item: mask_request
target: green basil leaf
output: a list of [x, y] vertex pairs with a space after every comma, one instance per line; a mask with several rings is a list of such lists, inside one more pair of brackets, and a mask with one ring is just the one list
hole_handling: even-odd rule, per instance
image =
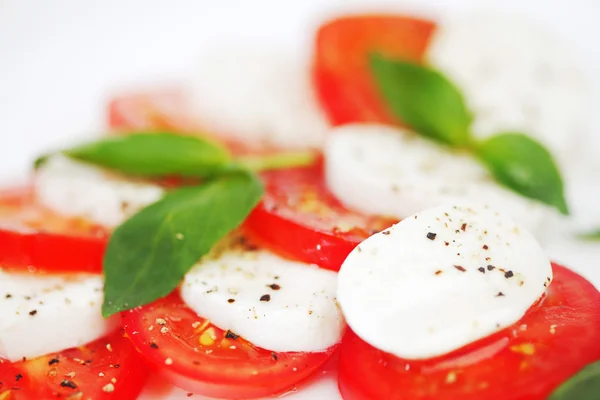
[[579, 238], [584, 240], [595, 241], [600, 241], [600, 229], [597, 229], [597, 230], [585, 233], [578, 235]]
[[198, 177], [210, 176], [230, 161], [230, 156], [224, 147], [202, 138], [166, 133], [137, 133], [129, 135], [106, 137], [91, 143], [67, 150], [64, 153], [73, 158], [116, 170], [126, 174], [149, 177], [157, 177], [171, 175]]
[[239, 172], [235, 174], [220, 177], [199, 186], [181, 188], [168, 194], [161, 200], [143, 209], [126, 221], [115, 230], [110, 240], [104, 257], [105, 295], [102, 313], [106, 317], [118, 312], [146, 304], [166, 295], [176, 288], [186, 272], [203, 256], [209, 252], [215, 243], [241, 224], [262, 197], [263, 189], [258, 177], [252, 174]]
[[467, 145], [470, 140], [470, 125], [473, 117], [468, 110], [460, 90], [439, 72], [429, 68], [400, 60], [392, 60], [375, 54], [370, 60], [370, 66], [378, 88], [389, 106], [391, 111], [405, 122], [419, 134], [453, 145]]
[[561, 175], [550, 153], [538, 142], [524, 134], [516, 133], [506, 133], [497, 135], [483, 141], [476, 146], [476, 150], [479, 157], [498, 181], [509, 188], [525, 196], [542, 202], [555, 207], [563, 214], [568, 215], [568, 207], [566, 203]]
[[575, 375], [558, 387], [550, 396], [547, 400], [597, 400], [600, 395], [600, 362], [596, 362], [585, 367]]

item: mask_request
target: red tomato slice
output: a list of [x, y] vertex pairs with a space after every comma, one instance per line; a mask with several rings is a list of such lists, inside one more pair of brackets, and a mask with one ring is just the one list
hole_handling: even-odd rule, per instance
[[318, 370], [334, 354], [335, 348], [323, 353], [277, 353], [258, 348], [242, 338], [213, 326], [210, 322], [199, 317], [182, 302], [178, 294], [174, 293], [151, 304], [121, 313], [126, 332], [136, 348], [164, 377], [177, 386], [185, 390], [211, 397], [222, 398], [254, 398], [278, 394], [290, 390]]
[[178, 132], [188, 132], [196, 128], [194, 123], [186, 114], [185, 109], [185, 98], [182, 94], [174, 90], [164, 90], [152, 92], [132, 94], [116, 97], [109, 102], [108, 109], [108, 119], [109, 127], [117, 132], [122, 131], [130, 131], [135, 130], [139, 131], [159, 129], [168, 130], [172, 130]]
[[31, 188], [16, 189], [0, 191], [0, 264], [5, 268], [21, 269], [25, 268], [41, 270], [51, 272], [87, 272], [98, 273], [102, 271], [102, 259], [107, 242], [108, 232], [99, 226], [91, 224], [82, 219], [66, 218], [53, 213], [36, 203], [34, 194]]
[[373, 400], [378, 399], [401, 400], [423, 400], [427, 399], [452, 400], [538, 400], [546, 399], [555, 388], [586, 365], [600, 359], [600, 294], [593, 285], [577, 274], [561, 266], [553, 265], [554, 279], [548, 290], [546, 298], [537, 307], [533, 307], [520, 322], [509, 328], [446, 356], [424, 361], [403, 360], [375, 349], [351, 333], [344, 338], [341, 348], [339, 386], [345, 400]]
[[127, 400], [137, 398], [146, 380], [148, 369], [121, 331], [112, 334], [82, 347], [69, 349], [56, 354], [50, 354], [29, 360], [13, 363], [0, 359], [0, 400], [11, 400], [88, 399], [112, 399]]
[[196, 135], [212, 139], [220, 142], [229, 149], [233, 155], [253, 155], [274, 153], [279, 149], [265, 148], [262, 144], [250, 143], [243, 143], [212, 132], [207, 132], [202, 128], [201, 123], [189, 115], [187, 101], [184, 95], [174, 90], [125, 95], [111, 100], [108, 106], [108, 123], [114, 134], [125, 134], [138, 131], [168, 131], [186, 135]]
[[318, 98], [330, 121], [334, 126], [355, 122], [394, 123], [398, 122], [385, 107], [376, 90], [368, 68], [368, 53], [379, 52], [391, 57], [421, 62], [435, 27], [433, 22], [406, 16], [386, 15], [366, 15], [364, 16], [350, 16], [336, 19], [320, 27], [316, 36], [313, 65], [313, 78]]
[[396, 221], [386, 218], [368, 216], [350, 211], [342, 206], [336, 198], [328, 192], [324, 180], [322, 162], [310, 167], [281, 170], [263, 173], [266, 192], [262, 202], [250, 215], [245, 222], [245, 231], [254, 239], [269, 248], [297, 260], [318, 265], [324, 268], [337, 271], [344, 260], [354, 247], [369, 236], [392, 225]]

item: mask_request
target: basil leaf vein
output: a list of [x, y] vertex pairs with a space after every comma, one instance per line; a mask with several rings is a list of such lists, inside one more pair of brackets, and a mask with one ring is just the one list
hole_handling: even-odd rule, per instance
[[523, 195], [555, 207], [563, 214], [567, 215], [569, 211], [564, 195], [563, 179], [550, 153], [539, 143], [526, 135], [518, 133], [505, 133], [494, 136], [479, 143], [476, 147], [476, 153], [498, 182]]
[[374, 54], [370, 59], [370, 66], [377, 86], [393, 113], [399, 117], [417, 132], [430, 138], [452, 145], [467, 145], [470, 140], [470, 127], [472, 120], [472, 116], [465, 104], [463, 96], [457, 87], [438, 71], [419, 65], [399, 60], [393, 60]]
[[106, 317], [121, 311], [147, 304], [172, 292], [190, 268], [216, 244], [221, 238], [240, 225], [262, 197], [263, 191], [262, 184], [256, 176], [250, 173], [239, 172], [209, 181], [199, 186], [186, 187], [173, 191], [157, 202], [143, 209], [126, 221], [115, 230], [109, 242], [104, 259], [105, 286], [102, 313]]
[[213, 175], [222, 167], [232, 160], [228, 152], [223, 146], [199, 137], [185, 136], [164, 132], [162, 133], [139, 133], [108, 137], [64, 151], [65, 154], [73, 158], [119, 171], [125, 174], [147, 177], [156, 177], [172, 175], [195, 177], [205, 177]]

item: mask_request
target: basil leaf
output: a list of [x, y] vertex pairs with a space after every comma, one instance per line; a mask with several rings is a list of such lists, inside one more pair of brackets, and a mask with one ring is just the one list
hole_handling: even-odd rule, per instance
[[128, 135], [107, 137], [94, 142], [67, 150], [63, 153], [73, 158], [117, 170], [126, 174], [149, 177], [157, 177], [171, 175], [198, 177], [210, 176], [221, 167], [230, 161], [230, 156], [225, 148], [208, 140], [197, 137], [185, 136], [164, 132], [166, 133], [137, 133]]
[[584, 240], [595, 241], [599, 241], [600, 239], [600, 229], [597, 229], [597, 230], [585, 233], [578, 235], [579, 238]]
[[498, 181], [509, 188], [525, 196], [542, 202], [555, 207], [563, 214], [568, 215], [568, 208], [564, 195], [563, 181], [550, 153], [539, 143], [526, 135], [518, 133], [505, 133], [490, 138], [476, 145], [476, 151], [479, 157]]
[[596, 400], [599, 398], [600, 390], [600, 361], [586, 366], [575, 375], [565, 382], [560, 385], [550, 396], [547, 400]]
[[453, 145], [467, 145], [470, 140], [470, 126], [472, 119], [471, 113], [467, 110], [464, 99], [459, 89], [440, 73], [432, 69], [407, 62], [388, 59], [378, 55], [373, 55], [370, 60], [370, 65], [376, 84], [392, 112], [399, 117], [418, 133], [431, 138]]
[[166, 295], [176, 288], [186, 272], [204, 255], [208, 253], [216, 242], [241, 224], [262, 197], [263, 191], [262, 185], [256, 175], [240, 172], [213, 180], [199, 186], [181, 188], [166, 195], [163, 199], [143, 209], [118, 227], [114, 232], [109, 242], [104, 259], [105, 286], [102, 313], [106, 317], [118, 312], [146, 304]]

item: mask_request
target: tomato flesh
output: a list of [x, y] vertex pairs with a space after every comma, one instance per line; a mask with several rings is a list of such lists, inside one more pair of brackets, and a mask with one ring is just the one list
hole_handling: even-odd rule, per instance
[[59, 273], [70, 272], [83, 272], [100, 273], [102, 269], [102, 259], [108, 239], [108, 232], [101, 227], [80, 219], [60, 216], [39, 205], [31, 188], [18, 188], [0, 192], [0, 264], [4, 270], [21, 270], [25, 269]]
[[251, 237], [270, 249], [304, 262], [316, 264], [324, 268], [337, 271], [344, 260], [354, 247], [369, 236], [390, 226], [396, 221], [388, 218], [368, 216], [348, 210], [327, 190], [323, 175], [323, 166], [320, 161], [314, 166], [266, 172], [262, 174], [266, 192], [262, 202], [250, 215], [245, 222], [246, 231]]
[[398, 123], [385, 106], [375, 86], [368, 67], [368, 55], [373, 52], [378, 52], [390, 57], [417, 62], [421, 62], [435, 27], [433, 22], [406, 16], [392, 15], [366, 15], [343, 17], [332, 21], [320, 27], [317, 33], [313, 58], [313, 80], [319, 101], [333, 126], [356, 122], [385, 123]]
[[120, 330], [112, 334], [82, 347], [70, 349], [28, 360], [12, 363], [0, 359], [0, 399], [5, 400], [89, 399], [112, 399], [127, 400], [137, 398], [145, 383], [149, 370]]
[[543, 400], [559, 385], [586, 365], [600, 359], [600, 294], [593, 285], [577, 274], [561, 266], [553, 265], [554, 279], [544, 300], [534, 307], [515, 325], [448, 355], [434, 359], [418, 361], [401, 359], [373, 348], [351, 332], [342, 341], [339, 369], [339, 385], [344, 400], [372, 400], [379, 399], [400, 400], [451, 399], [474, 400]]
[[242, 338], [217, 328], [208, 321], [198, 317], [193, 311], [184, 304], [176, 292], [151, 304], [122, 313], [123, 325], [127, 334], [138, 351], [170, 382], [185, 390], [211, 397], [222, 398], [253, 398], [278, 394], [292, 389], [318, 370], [334, 354], [335, 348], [319, 353], [277, 353], [258, 348]]

